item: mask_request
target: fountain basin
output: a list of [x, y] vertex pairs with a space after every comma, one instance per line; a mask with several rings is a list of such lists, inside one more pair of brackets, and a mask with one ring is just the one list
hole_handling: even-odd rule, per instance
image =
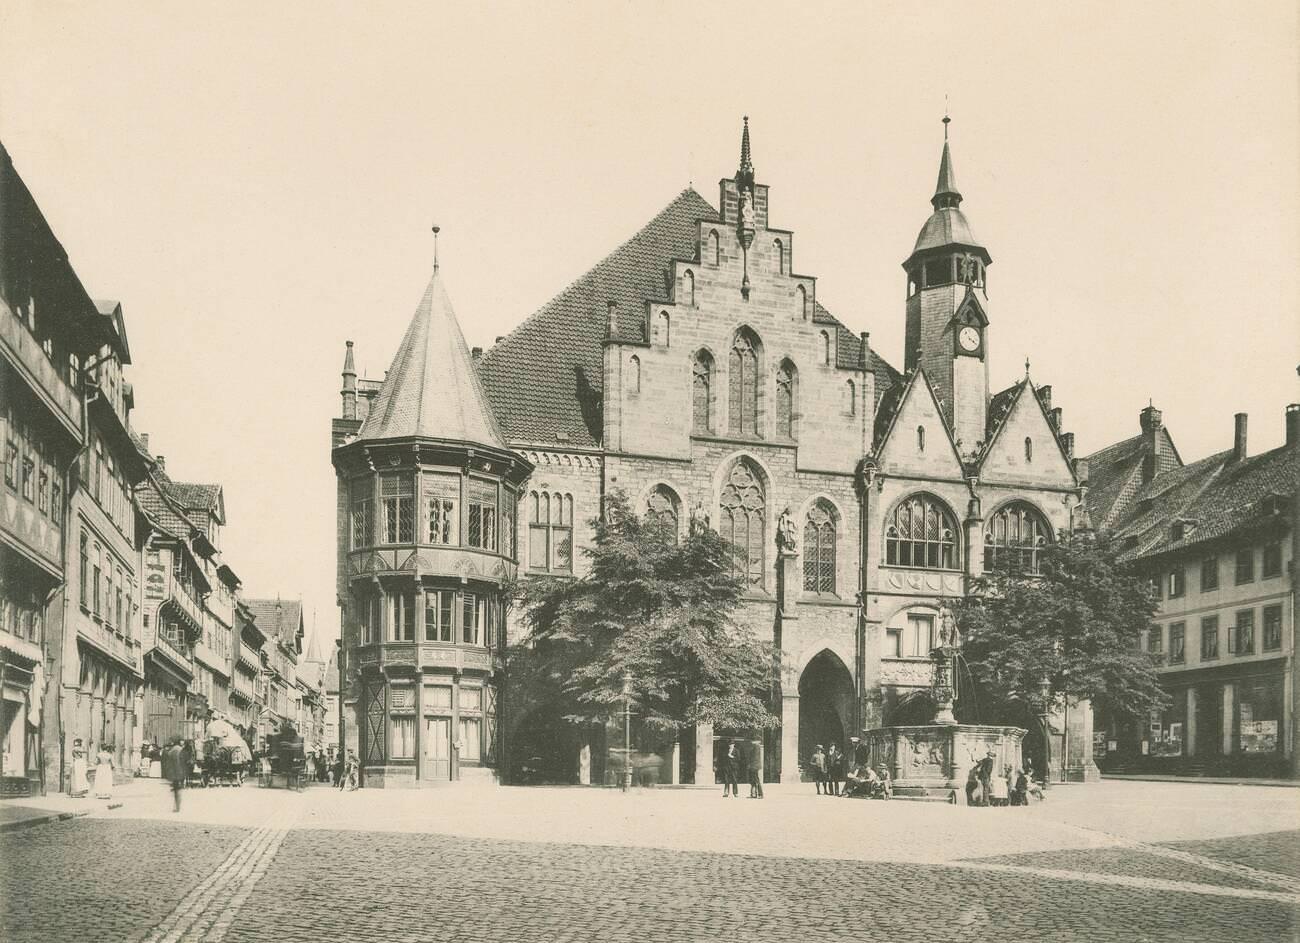
[[894, 792], [897, 797], [935, 799], [965, 805], [965, 785], [970, 770], [992, 750], [994, 754], [994, 769], [999, 771], [1008, 765], [1014, 770], [1022, 768], [1022, 743], [1027, 731], [1018, 727], [952, 724], [922, 725], [873, 728], [864, 731], [861, 746], [873, 768], [886, 764], [894, 780]]

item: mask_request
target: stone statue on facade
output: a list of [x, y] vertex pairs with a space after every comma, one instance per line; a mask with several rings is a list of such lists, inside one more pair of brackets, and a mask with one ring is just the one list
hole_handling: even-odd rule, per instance
[[939, 621], [939, 644], [941, 648], [960, 648], [961, 644], [960, 634], [954, 614], [948, 606], [940, 606], [938, 617]]
[[702, 503], [697, 502], [691, 509], [689, 513], [689, 525], [692, 533], [709, 529], [710, 525], [710, 520], [708, 512], [705, 508]]
[[787, 505], [779, 516], [776, 535], [778, 549], [782, 554], [793, 555], [798, 554], [797, 539], [797, 529], [790, 509]]

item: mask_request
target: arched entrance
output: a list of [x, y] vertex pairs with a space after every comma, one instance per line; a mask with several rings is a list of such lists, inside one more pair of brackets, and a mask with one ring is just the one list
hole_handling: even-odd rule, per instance
[[851, 674], [840, 658], [828, 649], [824, 649], [808, 662], [799, 679], [799, 763], [807, 771], [812, 754], [819, 743], [827, 750], [833, 742], [842, 750], [847, 750], [850, 736], [854, 734], [854, 686]]

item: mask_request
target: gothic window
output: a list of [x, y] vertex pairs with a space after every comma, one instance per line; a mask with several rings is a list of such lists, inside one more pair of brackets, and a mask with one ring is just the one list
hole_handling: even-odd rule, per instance
[[780, 274], [784, 274], [785, 270], [784, 246], [781, 240], [777, 239], [773, 244], [775, 271]]
[[717, 266], [719, 263], [719, 237], [717, 231], [715, 230], [709, 233], [706, 246], [705, 259], [708, 263]]
[[373, 486], [370, 478], [352, 482], [352, 507], [351, 511], [352, 537], [352, 548], [357, 549], [372, 544], [372, 520]]
[[635, 393], [639, 393], [641, 388], [641, 363], [640, 358], [636, 355], [632, 355], [629, 360], [629, 374], [627, 379], [629, 392]]
[[1033, 443], [1032, 438], [1026, 437], [1024, 440], [1024, 453], [1026, 462], [1031, 462], [1033, 457]]
[[757, 336], [747, 329], [742, 329], [736, 333], [729, 357], [729, 429], [732, 434], [756, 436], [758, 432], [758, 368], [759, 346]]
[[648, 496], [645, 517], [647, 527], [655, 530], [667, 540], [676, 543], [679, 535], [680, 503], [676, 494], [667, 486], [662, 484], [655, 487]]
[[851, 416], [856, 414], [856, 403], [857, 391], [855, 382], [850, 378], [845, 385], [845, 412]]
[[808, 305], [807, 292], [803, 285], [799, 285], [796, 290], [796, 298], [799, 309], [801, 319], [807, 320], [808, 314]]
[[531, 570], [567, 574], [572, 572], [573, 495], [532, 491], [529, 496], [529, 566]]
[[924, 426], [918, 426], [916, 430], [917, 440], [917, 446], [918, 452], [925, 452], [925, 430]]
[[791, 439], [795, 438], [795, 429], [794, 420], [796, 405], [797, 372], [792, 362], [787, 359], [782, 362], [778, 370], [776, 381], [776, 407], [777, 437]]
[[832, 348], [830, 336], [827, 331], [820, 331], [821, 355], [823, 365], [831, 365]]
[[944, 504], [930, 495], [918, 494], [901, 501], [895, 508], [886, 530], [886, 565], [891, 566], [933, 569], [955, 569], [958, 562], [955, 518]]
[[690, 270], [686, 270], [683, 277], [685, 303], [691, 306], [695, 306], [695, 278], [693, 274]]
[[692, 430], [697, 433], [708, 433], [712, 431], [711, 399], [713, 376], [713, 359], [706, 351], [700, 351], [695, 356], [692, 366]]
[[733, 575], [742, 579], [747, 589], [763, 589], [764, 579], [766, 542], [765, 537], [765, 495], [763, 486], [754, 468], [746, 461], [738, 461], [732, 468], [720, 495], [720, 531], [733, 548]]
[[445, 474], [425, 474], [422, 478], [424, 505], [424, 541], [431, 544], [454, 545], [459, 544], [459, 524], [460, 476]]
[[381, 475], [381, 499], [383, 514], [383, 543], [412, 543], [414, 539], [414, 493], [413, 480], [410, 475]]
[[656, 317], [655, 335], [654, 339], [656, 345], [664, 347], [670, 346], [670, 316], [667, 311], [660, 311]]
[[836, 515], [833, 507], [826, 500], [818, 500], [809, 510], [806, 518], [803, 537], [803, 587], [805, 592], [833, 594], [836, 590]]
[[499, 524], [497, 517], [497, 485], [493, 482], [470, 478], [467, 483], [468, 523], [468, 545], [490, 551], [496, 551], [498, 547]]
[[985, 571], [1004, 570], [1023, 573], [1039, 573], [1042, 549], [1052, 542], [1051, 528], [1037, 511], [1025, 502], [1014, 502], [999, 509], [984, 526], [984, 567]]

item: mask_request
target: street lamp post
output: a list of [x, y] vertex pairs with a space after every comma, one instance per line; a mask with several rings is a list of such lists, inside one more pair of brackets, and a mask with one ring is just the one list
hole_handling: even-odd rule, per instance
[[623, 779], [623, 791], [627, 792], [630, 788], [632, 783], [632, 767], [630, 747], [630, 718], [631, 714], [630, 705], [632, 677], [631, 672], [625, 672], [622, 681], [622, 692], [624, 700], [625, 756]]
[[1044, 755], [1043, 790], [1049, 789], [1050, 776], [1051, 752], [1049, 714], [1051, 687], [1049, 679], [1045, 678], [1041, 681], [1040, 690], [1042, 701], [1042, 718], [1044, 741]]

